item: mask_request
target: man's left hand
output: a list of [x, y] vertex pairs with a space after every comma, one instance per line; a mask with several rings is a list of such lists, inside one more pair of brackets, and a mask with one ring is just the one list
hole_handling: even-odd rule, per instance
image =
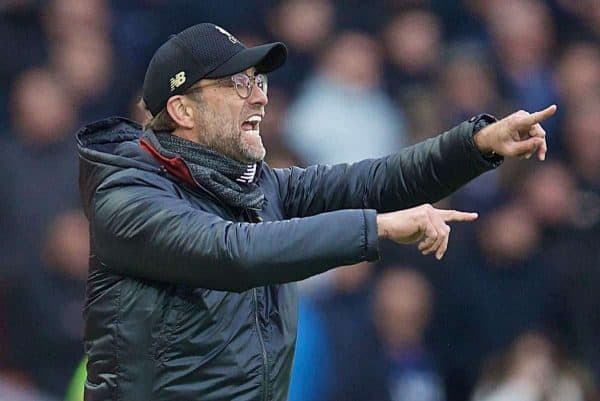
[[485, 127], [480, 131], [476, 133], [474, 138], [475, 144], [479, 151], [485, 155], [498, 154], [502, 156], [509, 156], [525, 158], [529, 159], [536, 152], [539, 160], [545, 160], [547, 149], [546, 138], [545, 140], [546, 133], [540, 123], [553, 115], [557, 109], [556, 105], [552, 105], [543, 110], [532, 113], [522, 110], [520, 110], [494, 123]]

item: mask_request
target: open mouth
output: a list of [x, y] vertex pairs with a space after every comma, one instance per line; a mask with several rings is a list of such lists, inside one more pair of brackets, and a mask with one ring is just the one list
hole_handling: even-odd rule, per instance
[[259, 127], [260, 123], [262, 120], [262, 116], [258, 115], [253, 115], [246, 120], [242, 123], [241, 127], [243, 131], [248, 133], [258, 135], [259, 133]]

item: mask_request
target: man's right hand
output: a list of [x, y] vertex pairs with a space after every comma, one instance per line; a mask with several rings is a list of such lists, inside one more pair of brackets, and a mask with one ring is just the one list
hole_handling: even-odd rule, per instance
[[437, 259], [439, 260], [443, 257], [448, 245], [450, 227], [446, 222], [455, 221], [472, 221], [478, 218], [478, 214], [453, 210], [449, 210], [437, 209], [429, 204], [425, 204], [416, 207], [404, 210], [377, 215], [378, 234], [380, 238], [384, 238], [389, 239], [400, 244], [406, 244], [419, 242], [418, 248], [424, 256], [434, 252]]

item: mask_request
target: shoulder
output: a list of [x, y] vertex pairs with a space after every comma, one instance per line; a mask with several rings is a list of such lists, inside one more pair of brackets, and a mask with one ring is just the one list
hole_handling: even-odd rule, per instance
[[94, 193], [90, 203], [90, 210], [88, 216], [92, 225], [96, 227], [119, 227], [125, 224], [143, 224], [153, 218], [161, 215], [160, 219], [172, 212], [190, 209], [191, 204], [185, 197], [177, 184], [164, 177], [154, 173], [133, 168], [129, 168], [117, 172], [103, 180]]
[[179, 191], [177, 184], [162, 174], [135, 168], [126, 168], [114, 173], [106, 178], [97, 188], [97, 192], [105, 192], [118, 189], [123, 190], [138, 190], [145, 187], [151, 189], [159, 190], [170, 193], [177, 194]]
[[276, 190], [278, 191], [282, 188], [288, 185], [288, 183], [292, 175], [300, 169], [296, 167], [282, 168], [274, 168], [263, 162], [260, 175], [259, 184], [263, 191]]

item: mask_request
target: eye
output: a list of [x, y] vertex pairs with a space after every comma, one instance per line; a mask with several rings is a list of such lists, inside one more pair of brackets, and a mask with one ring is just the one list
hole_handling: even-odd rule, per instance
[[238, 85], [245, 86], [249, 86], [251, 82], [249, 77], [247, 75], [240, 73], [239, 74], [235, 74], [232, 78], [235, 84]]
[[263, 92], [267, 85], [267, 77], [263, 74], [258, 74], [256, 77], [256, 84]]

